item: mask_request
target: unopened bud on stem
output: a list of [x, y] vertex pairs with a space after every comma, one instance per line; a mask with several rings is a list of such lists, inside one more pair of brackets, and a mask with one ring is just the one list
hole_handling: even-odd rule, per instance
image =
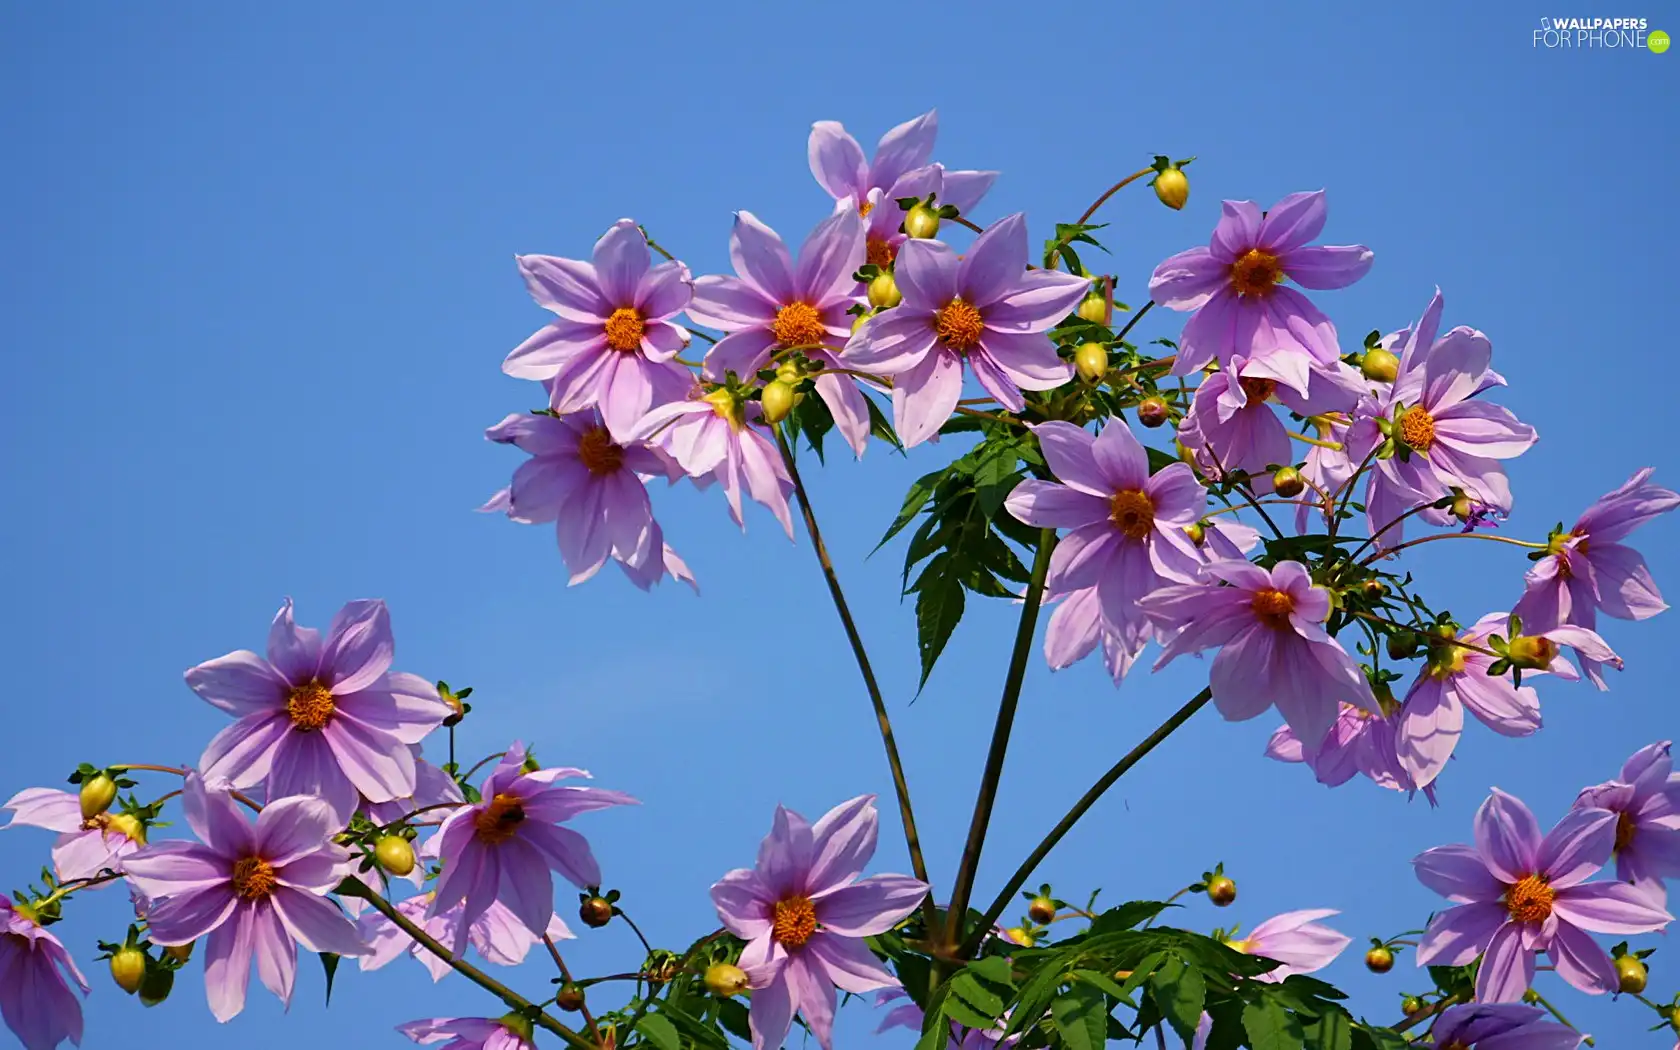
[[1186, 204], [1190, 190], [1187, 177], [1179, 167], [1169, 167], [1157, 174], [1152, 184], [1158, 199], [1167, 206], [1175, 210], [1181, 210]]

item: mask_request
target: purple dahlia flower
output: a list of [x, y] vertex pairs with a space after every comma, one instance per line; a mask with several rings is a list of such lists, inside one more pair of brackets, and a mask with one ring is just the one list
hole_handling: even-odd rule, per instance
[[[1307, 764], [1321, 784], [1338, 787], [1359, 773], [1385, 789], [1407, 792], [1408, 796], [1420, 789], [1398, 756], [1398, 733], [1400, 706], [1379, 697], [1385, 713], [1379, 716], [1344, 702], [1330, 731], [1311, 747], [1306, 746], [1288, 725], [1280, 726], [1268, 743], [1265, 755], [1280, 761]], [[1435, 789], [1432, 783], [1421, 788], [1432, 806], [1436, 804]]]
[[780, 1048], [797, 1011], [825, 1050], [830, 1050], [837, 988], [855, 994], [896, 986], [898, 982], [865, 945], [863, 938], [888, 931], [919, 905], [929, 890], [924, 882], [897, 874], [858, 879], [877, 845], [878, 818], [872, 794], [841, 803], [813, 825], [800, 815], [778, 806], [771, 831], [760, 846], [756, 868], [731, 870], [711, 888], [712, 898], [724, 927], [748, 942], [739, 961], [752, 986], [750, 1024], [755, 1050]]
[[1160, 263], [1150, 279], [1152, 300], [1177, 311], [1193, 311], [1183, 330], [1173, 373], [1187, 376], [1216, 359], [1227, 371], [1233, 357], [1253, 359], [1298, 356], [1305, 363], [1333, 364], [1340, 354], [1335, 327], [1304, 295], [1282, 284], [1287, 278], [1308, 289], [1338, 289], [1354, 283], [1369, 270], [1374, 256], [1365, 246], [1308, 246], [1323, 228], [1327, 214], [1324, 191], [1290, 194], [1263, 214], [1253, 201], [1226, 201], [1208, 246], [1186, 250]]
[[[529, 930], [506, 905], [497, 900], [465, 930], [466, 942], [490, 963], [502, 966], [518, 966], [540, 938]], [[451, 964], [414, 940], [386, 917], [369, 909], [358, 919], [358, 929], [369, 945], [369, 953], [361, 957], [359, 965], [363, 971], [380, 969], [406, 952], [424, 965], [435, 982], [452, 971]], [[465, 945], [451, 941], [461, 933], [459, 918], [464, 902], [439, 915], [427, 917], [434, 894], [428, 893], [408, 898], [395, 906], [397, 911], [423, 929], [430, 936], [453, 949], [458, 956], [464, 953]], [[576, 939], [574, 935], [557, 914], [551, 917], [544, 934], [553, 940]]]
[[[883, 269], [894, 265], [899, 248], [909, 239], [903, 230], [905, 211], [897, 202], [910, 198], [925, 200], [931, 197], [941, 206], [950, 205], [966, 216], [990, 186], [997, 172], [946, 171], [943, 165], [935, 163], [919, 168], [904, 175], [888, 189], [873, 188], [856, 209], [867, 221], [865, 261]], [[850, 197], [836, 203], [839, 210], [850, 210], [853, 206]]]
[[98, 814], [92, 818], [82, 818], [79, 795], [47, 788], [31, 788], [19, 792], [0, 807], [12, 811], [12, 818], [5, 827], [32, 826], [60, 833], [51, 850], [55, 873], [60, 883], [89, 878], [103, 871], [122, 871], [122, 859], [140, 848], [145, 844], [145, 833], [137, 819], [117, 820], [109, 813]]
[[334, 618], [324, 641], [315, 629], [297, 627], [287, 598], [273, 621], [265, 657], [242, 649], [187, 670], [186, 682], [203, 700], [239, 719], [212, 738], [199, 763], [206, 778], [225, 778], [237, 789], [265, 783], [267, 796], [316, 795], [329, 802], [343, 827], [363, 798], [376, 803], [412, 795], [416, 787], [416, 766], [411, 746], [440, 725], [450, 711], [431, 683], [414, 675], [389, 672], [395, 648], [388, 613], [383, 600], [350, 601]]
[[652, 265], [647, 239], [633, 219], [621, 219], [596, 242], [592, 263], [539, 255], [519, 256], [518, 263], [534, 301], [558, 317], [519, 346], [504, 360], [503, 371], [517, 378], [547, 381], [553, 410], [565, 416], [598, 406], [611, 433], [623, 437], [650, 408], [682, 395], [692, 381], [688, 369], [673, 360], [688, 343], [688, 331], [669, 320], [687, 306], [693, 290], [686, 265], [673, 261]]
[[83, 1030], [82, 1007], [71, 987], [72, 980], [86, 996], [90, 986], [61, 942], [9, 899], [0, 895], [0, 1017], [27, 1050], [55, 1050], [65, 1039], [80, 1047]]
[[[1011, 1011], [1005, 1011], [997, 1026], [990, 1029], [978, 1029], [964, 1028], [951, 1021], [951, 1033], [947, 1043], [947, 1050], [990, 1050], [1013, 1047], [1022, 1039], [1021, 1033], [1005, 1037], [1005, 1026]], [[876, 1029], [876, 1035], [893, 1028], [908, 1028], [918, 1033], [922, 1031], [925, 1019], [924, 1011], [912, 1001], [905, 1001], [889, 1010]], [[876, 997], [874, 1004], [878, 1007], [908, 999], [908, 994], [900, 987], [881, 991]]]
[[1281, 914], [1259, 924], [1243, 938], [1226, 941], [1229, 946], [1243, 953], [1275, 960], [1283, 964], [1255, 978], [1260, 981], [1279, 982], [1291, 975], [1311, 973], [1329, 964], [1352, 942], [1350, 938], [1316, 921], [1338, 914], [1335, 909], [1310, 909]]
[[499, 1019], [479, 1018], [436, 1018], [412, 1021], [399, 1026], [396, 1030], [420, 1045], [442, 1044], [436, 1050], [535, 1050], [532, 1027], [529, 1021], [516, 1014], [509, 1014]]
[[1089, 280], [1056, 271], [1027, 269], [1027, 234], [1024, 217], [1017, 213], [990, 226], [960, 260], [950, 246], [931, 240], [908, 241], [899, 252], [893, 271], [904, 301], [898, 306], [874, 315], [849, 341], [842, 362], [853, 368], [892, 377], [895, 429], [907, 448], [931, 438], [948, 419], [961, 396], [965, 361], [983, 388], [1010, 412], [1024, 408], [1021, 390], [1050, 390], [1068, 381], [1073, 369], [1059, 357], [1047, 332], [1067, 315], [1090, 288]]
[[297, 943], [312, 951], [356, 956], [367, 950], [354, 926], [326, 896], [351, 871], [351, 853], [331, 840], [343, 824], [323, 799], [295, 796], [269, 801], [252, 826], [228, 792], [190, 773], [184, 787], [183, 810], [198, 843], [176, 840], [155, 844], [127, 858], [127, 877], [148, 899], [148, 938], [163, 946], [186, 945], [206, 935], [205, 966], [206, 992], [213, 1015], [224, 1023], [242, 1011], [253, 958], [263, 985], [289, 1005], [295, 975]]
[[697, 484], [709, 484], [709, 478], [721, 482], [732, 519], [745, 530], [741, 501], [743, 491], [772, 511], [790, 537], [794, 534], [788, 499], [794, 487], [774, 441], [765, 432], [759, 401], [746, 401], [721, 386], [707, 394], [695, 389], [688, 399], [666, 404], [649, 413], [632, 433], [631, 439], [656, 443], [669, 452]]
[[1476, 998], [1484, 1002], [1516, 1002], [1533, 981], [1536, 952], [1546, 951], [1562, 979], [1590, 995], [1618, 989], [1618, 979], [1612, 959], [1588, 933], [1631, 934], [1658, 931], [1673, 918], [1639, 888], [1616, 882], [1587, 883], [1607, 860], [1615, 843], [1616, 814], [1600, 809], [1574, 809], [1543, 837], [1532, 813], [1521, 801], [1495, 788], [1475, 816], [1475, 846], [1447, 845], [1425, 851], [1412, 861], [1420, 882], [1458, 905], [1436, 915], [1418, 947], [1418, 965], [1464, 966], [1484, 954], [1477, 978]]
[[1638, 886], [1659, 903], [1667, 902], [1665, 878], [1680, 878], [1680, 776], [1674, 775], [1670, 741], [1663, 741], [1641, 749], [1626, 761], [1617, 779], [1582, 790], [1575, 803], [1576, 808], [1602, 808], [1617, 814], [1614, 844], [1617, 880]]
[[1358, 374], [1342, 363], [1301, 369], [1300, 390], [1279, 378], [1266, 359], [1254, 362], [1239, 358], [1232, 361], [1232, 370], [1215, 373], [1198, 385], [1189, 411], [1179, 429], [1179, 441], [1195, 455], [1204, 475], [1217, 478], [1234, 471], [1248, 471], [1258, 491], [1270, 491], [1270, 470], [1297, 462], [1295, 447], [1287, 426], [1269, 402], [1275, 400], [1303, 418], [1350, 410], [1359, 400], [1354, 384]]
[[[873, 160], [866, 160], [861, 146], [838, 121], [815, 122], [808, 141], [808, 157], [812, 173], [820, 185], [835, 199], [837, 206], [869, 215], [867, 206], [884, 195], [889, 201], [908, 196], [926, 197], [930, 193], [939, 192], [939, 204], [950, 204], [966, 214], [991, 186], [998, 173], [994, 171], [945, 171], [942, 165], [929, 165], [937, 133], [937, 110], [933, 110], [893, 128], [880, 139]], [[928, 189], [925, 182], [936, 174], [939, 180], [937, 187]]]
[[1442, 1012], [1432, 1027], [1433, 1046], [1440, 1050], [1574, 1050], [1585, 1038], [1580, 1032], [1550, 1019], [1545, 1010], [1521, 1004], [1503, 1003], [1468, 1003], [1451, 1006]]

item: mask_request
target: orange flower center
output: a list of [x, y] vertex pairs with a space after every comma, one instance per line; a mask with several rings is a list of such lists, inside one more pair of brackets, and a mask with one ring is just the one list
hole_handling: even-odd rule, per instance
[[771, 333], [782, 346], [813, 346], [820, 345], [826, 332], [819, 313], [816, 308], [806, 302], [794, 302], [781, 307], [771, 325]]
[[1505, 895], [1505, 901], [1511, 920], [1519, 922], [1541, 923], [1551, 915], [1555, 892], [1541, 875], [1530, 874], [1508, 888]]
[[645, 327], [644, 321], [638, 311], [632, 307], [622, 307], [617, 309], [608, 317], [604, 327], [608, 348], [620, 352], [631, 352], [639, 350]]
[[1618, 812], [1615, 834], [1614, 849], [1619, 852], [1626, 849], [1631, 843], [1637, 831], [1637, 825], [1632, 815], [1625, 811]]
[[267, 898], [277, 885], [277, 876], [271, 864], [257, 856], [247, 856], [237, 861], [233, 868], [231, 880], [234, 893], [246, 901], [257, 901]]
[[1110, 520], [1118, 530], [1131, 539], [1142, 540], [1150, 534], [1154, 526], [1154, 504], [1145, 492], [1135, 489], [1128, 489], [1116, 493], [1110, 497]]
[[514, 795], [498, 792], [473, 818], [477, 836], [481, 841], [494, 845], [504, 842], [515, 834], [519, 826], [526, 818], [522, 799]]
[[1252, 377], [1239, 377], [1239, 384], [1250, 403], [1257, 405], [1266, 401], [1272, 396], [1276, 386], [1276, 381], [1266, 378]]
[[1435, 422], [1433, 417], [1419, 404], [1407, 410], [1398, 421], [1399, 436], [1407, 445], [1416, 450], [1426, 452], [1435, 440]]
[[1270, 293], [1276, 285], [1284, 279], [1284, 272], [1280, 260], [1276, 255], [1255, 248], [1246, 252], [1231, 265], [1230, 276], [1232, 289], [1242, 296], [1264, 296]]
[[1294, 599], [1289, 593], [1273, 588], [1268, 588], [1257, 591], [1251, 601], [1251, 607], [1257, 616], [1264, 622], [1275, 628], [1289, 627], [1289, 618], [1295, 607]]
[[295, 728], [304, 732], [319, 730], [330, 721], [334, 713], [334, 699], [329, 689], [315, 679], [305, 684], [295, 687], [289, 692], [287, 700], [287, 712]]
[[867, 241], [866, 250], [866, 262], [883, 269], [889, 267], [894, 263], [898, 250], [896, 246], [884, 240], [871, 238]]
[[609, 475], [619, 471], [623, 462], [623, 449], [613, 441], [607, 429], [601, 425], [596, 425], [584, 432], [579, 439], [578, 454], [580, 460], [589, 472], [595, 475]]
[[773, 910], [772, 937], [787, 948], [798, 948], [804, 946], [817, 929], [817, 919], [814, 904], [807, 896], [799, 895], [776, 901]]
[[1455, 1039], [1453, 1042], [1445, 1044], [1439, 1050], [1471, 1050], [1470, 1045]]
[[874, 202], [864, 198], [859, 204], [859, 213], [861, 217], [868, 217], [875, 206]]
[[957, 297], [935, 314], [934, 327], [939, 338], [949, 347], [960, 352], [966, 352], [978, 344], [983, 328], [983, 322], [979, 309]]

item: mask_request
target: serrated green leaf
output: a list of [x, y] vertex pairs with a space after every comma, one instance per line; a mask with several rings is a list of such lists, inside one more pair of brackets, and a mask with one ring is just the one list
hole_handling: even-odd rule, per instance
[[[992, 1023], [981, 1027], [992, 1027], [995, 1023], [995, 1019], [1003, 1013], [1004, 1001], [1002, 997], [987, 987], [972, 973], [966, 970], [953, 977], [951, 982], [952, 998], [961, 1000], [973, 1009], [993, 1019]], [[965, 1021], [971, 1027], [976, 1027]]]
[[965, 1027], [983, 1031], [997, 1027], [997, 1016], [1001, 1011], [1001, 1001], [999, 1010], [990, 1012], [981, 1011], [967, 1001], [953, 988], [952, 993], [944, 1000], [943, 1009], [946, 1016]]
[[340, 958], [338, 954], [323, 952], [318, 953], [325, 973], [325, 1004], [329, 1007], [335, 978]]
[[1268, 999], [1260, 1002], [1247, 1005], [1242, 1012], [1243, 1025], [1249, 1037], [1249, 1044], [1253, 1050], [1303, 1050], [1303, 1036], [1299, 1023], [1275, 1001]]
[[1410, 1041], [1403, 1035], [1387, 1028], [1361, 1025], [1354, 1030], [1352, 1042], [1354, 1050], [1407, 1050], [1411, 1045]]
[[1330, 1011], [1322, 1015], [1317, 1022], [1305, 1029], [1305, 1044], [1308, 1050], [1352, 1050], [1352, 1022], [1348, 1015], [1339, 1011]]
[[921, 511], [932, 497], [938, 484], [944, 477], [946, 471], [942, 469], [922, 476], [915, 481], [908, 490], [901, 509], [888, 529], [871, 553], [877, 551], [913, 520]]
[[1101, 991], [1089, 985], [1075, 984], [1071, 990], [1053, 1000], [1051, 1011], [1057, 1030], [1065, 1044], [1073, 1050], [1102, 1050], [1106, 1046], [1108, 1005]]
[[751, 1036], [748, 1007], [738, 1000], [732, 998], [720, 1001], [717, 1010], [718, 1020], [727, 1031], [744, 1041], [751, 1042]]
[[651, 1013], [643, 1016], [637, 1024], [637, 1030], [645, 1036], [647, 1040], [662, 1050], [682, 1050], [680, 1036], [674, 1024], [666, 1017], [657, 1013]]
[[980, 979], [995, 984], [1012, 987], [1014, 979], [1011, 965], [1007, 959], [1001, 956], [988, 956], [970, 962], [965, 970]]
[[1205, 982], [1199, 970], [1173, 955], [1150, 979], [1151, 992], [1162, 1014], [1186, 1043], [1191, 1042], [1204, 1007], [1206, 994]]
[[1074, 970], [1073, 976], [1096, 987], [1107, 995], [1132, 1005], [1131, 997], [1122, 987], [1107, 974], [1087, 969]]
[[921, 668], [918, 692], [924, 687], [933, 667], [963, 614], [965, 602], [963, 585], [956, 573], [936, 572], [932, 564], [917, 581], [916, 613], [918, 634], [918, 647]]

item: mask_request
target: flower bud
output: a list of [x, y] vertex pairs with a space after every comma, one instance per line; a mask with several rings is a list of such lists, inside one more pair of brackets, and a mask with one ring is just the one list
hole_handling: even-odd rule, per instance
[[1469, 522], [1474, 513], [1475, 504], [1467, 494], [1459, 493], [1454, 497], [1450, 510], [1452, 516], [1461, 522]]
[[1379, 579], [1372, 578], [1365, 581], [1361, 584], [1362, 595], [1371, 600], [1379, 600], [1387, 596], [1390, 592], [1386, 583]]
[[164, 954], [179, 963], [184, 964], [189, 961], [193, 950], [194, 941], [181, 945], [165, 947]]
[[110, 971], [115, 984], [127, 994], [133, 994], [141, 988], [147, 969], [147, 955], [137, 947], [125, 946], [114, 953], [110, 959]]
[[1055, 919], [1057, 912], [1056, 904], [1051, 900], [1043, 896], [1038, 896], [1028, 903], [1028, 916], [1032, 921], [1041, 925], [1047, 925]]
[[871, 306], [877, 309], [889, 309], [902, 303], [902, 294], [898, 288], [893, 273], [889, 270], [882, 270], [870, 281], [867, 291], [868, 300]]
[[1006, 930], [1005, 935], [1013, 942], [1021, 946], [1030, 947], [1036, 943], [1036, 937], [1029, 931], [1021, 927], [1014, 927]]
[[585, 994], [583, 988], [574, 983], [569, 982], [561, 986], [556, 996], [556, 1004], [560, 1009], [570, 1012], [580, 1011], [585, 1006]]
[[712, 964], [705, 972], [704, 979], [707, 988], [715, 995], [722, 997], [732, 997], [747, 989], [749, 982], [748, 975], [737, 966], [721, 962]]
[[378, 863], [383, 870], [394, 876], [401, 877], [409, 875], [415, 868], [415, 855], [411, 843], [400, 835], [385, 835], [378, 840], [375, 846], [375, 856]]
[[1083, 320], [1097, 324], [1105, 324], [1109, 316], [1109, 310], [1107, 300], [1101, 292], [1093, 291], [1080, 301], [1076, 309], [1076, 315]]
[[1648, 971], [1642, 960], [1632, 955], [1621, 955], [1614, 960], [1618, 978], [1619, 992], [1637, 995], [1646, 989], [1648, 978]]
[[81, 783], [79, 795], [80, 810], [84, 820], [89, 820], [105, 812], [115, 800], [118, 790], [116, 783], [107, 775], [101, 773]]
[[1157, 395], [1142, 400], [1137, 407], [1137, 415], [1139, 423], [1146, 428], [1158, 428], [1167, 422], [1170, 417], [1170, 409], [1166, 401]]
[[1196, 522], [1186, 526], [1184, 530], [1192, 543], [1199, 547], [1205, 542], [1206, 536], [1206, 526], [1200, 522]]
[[146, 844], [146, 834], [144, 825], [138, 817], [124, 812], [108, 817], [107, 827], [111, 830], [119, 831], [135, 842], [142, 845]]
[[1391, 950], [1385, 946], [1378, 945], [1371, 948], [1365, 955], [1365, 965], [1372, 973], [1384, 974], [1390, 971], [1394, 964], [1394, 956]]
[[1361, 362], [1361, 371], [1365, 378], [1376, 382], [1393, 383], [1398, 376], [1399, 360], [1395, 354], [1380, 347], [1374, 347], [1364, 353]]
[[907, 212], [903, 222], [904, 231], [910, 238], [925, 239], [934, 237], [939, 230], [940, 220], [937, 210], [924, 203], [918, 203]]
[[1680, 1005], [1675, 1005], [1668, 1013], [1669, 1022], [1671, 1026], [1676, 1032], [1680, 1032]]
[[1276, 471], [1272, 478], [1273, 491], [1279, 496], [1285, 498], [1292, 498], [1301, 494], [1305, 489], [1306, 485], [1298, 470], [1291, 466], [1285, 466]]
[[1415, 996], [1408, 996], [1403, 1000], [1402, 1007], [1402, 1011], [1405, 1016], [1410, 1017], [1414, 1016], [1420, 1012], [1424, 1007], [1422, 1000]]
[[1548, 668], [1559, 653], [1559, 648], [1556, 643], [1544, 637], [1526, 636], [1519, 636], [1510, 639], [1506, 654], [1512, 664], [1525, 669], [1544, 670]]
[[795, 403], [795, 389], [780, 379], [776, 379], [767, 384], [761, 392], [761, 406], [764, 420], [771, 424], [779, 423], [789, 415]]
[[1388, 635], [1386, 645], [1388, 656], [1394, 660], [1402, 660], [1410, 658], [1417, 653], [1420, 643], [1418, 637], [1414, 632], [1407, 630], [1396, 630]]
[[1169, 167], [1157, 174], [1152, 183], [1159, 201], [1176, 211], [1185, 207], [1189, 194], [1189, 184], [1186, 176], [1179, 167]]
[[461, 699], [452, 692], [445, 690], [440, 690], [440, 697], [452, 712], [443, 719], [442, 725], [446, 727], [452, 727], [459, 724], [465, 717], [466, 709]]
[[855, 335], [864, 324], [873, 315], [870, 313], [862, 313], [854, 316], [854, 319], [851, 325], [851, 333]]
[[153, 1007], [165, 1001], [172, 990], [175, 974], [174, 970], [153, 964], [147, 966], [144, 977], [138, 988], [139, 999], [144, 1006]]
[[1109, 351], [1103, 344], [1095, 342], [1084, 342], [1077, 347], [1074, 355], [1075, 367], [1080, 377], [1090, 383], [1097, 383], [1107, 374], [1109, 367]]
[[1224, 907], [1234, 902], [1237, 896], [1237, 889], [1233, 880], [1223, 875], [1217, 875], [1207, 883], [1206, 893], [1211, 902], [1217, 906]]
[[584, 923], [592, 928], [602, 928], [610, 923], [614, 913], [614, 906], [602, 896], [590, 896], [582, 902], [579, 911], [580, 918]]

